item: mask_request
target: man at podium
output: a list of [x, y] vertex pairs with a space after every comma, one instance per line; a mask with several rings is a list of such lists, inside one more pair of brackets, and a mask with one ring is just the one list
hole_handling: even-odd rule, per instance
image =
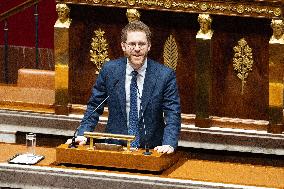
[[[149, 27], [140, 21], [132, 21], [122, 29], [121, 36], [121, 46], [125, 56], [105, 63], [100, 72], [92, 89], [92, 93], [87, 105], [87, 109], [77, 131], [77, 136], [74, 141], [82, 146], [88, 140], [83, 136], [84, 132], [89, 132], [93, 131], [98, 122], [100, 116], [104, 110], [105, 101], [108, 106], [109, 116], [105, 132], [114, 134], [135, 135], [135, 139], [131, 144], [131, 148], [153, 148], [161, 153], [173, 153], [177, 146], [181, 124], [181, 118], [180, 101], [176, 79], [175, 72], [171, 69], [146, 57], [151, 47], [151, 33]], [[106, 142], [124, 145], [124, 141], [109, 140]], [[66, 143], [71, 143], [70, 138]]]

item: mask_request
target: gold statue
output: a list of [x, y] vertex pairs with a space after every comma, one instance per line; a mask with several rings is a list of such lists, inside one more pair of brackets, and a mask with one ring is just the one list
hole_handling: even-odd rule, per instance
[[128, 19], [128, 22], [137, 21], [141, 20], [140, 19], [140, 14], [138, 10], [136, 9], [127, 9], [126, 15]]
[[271, 38], [270, 39], [270, 43], [275, 43], [284, 44], [284, 24], [283, 20], [277, 19], [272, 19], [271, 26], [273, 30], [273, 34]]
[[56, 10], [58, 14], [58, 18], [55, 24], [56, 27], [67, 27], [67, 29], [70, 25], [71, 21], [70, 17], [69, 19], [70, 8], [65, 4], [60, 3], [56, 5]]
[[197, 34], [196, 37], [196, 38], [211, 39], [211, 38], [213, 34], [213, 30], [212, 32], [211, 27], [212, 19], [209, 14], [199, 14], [198, 19], [198, 21], [200, 25], [200, 29]]

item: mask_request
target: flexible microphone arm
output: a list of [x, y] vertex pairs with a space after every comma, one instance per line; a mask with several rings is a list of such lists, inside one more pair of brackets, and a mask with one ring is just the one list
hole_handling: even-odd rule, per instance
[[[76, 139], [77, 136], [76, 135], [78, 131], [78, 130], [82, 123], [82, 121], [79, 126], [79, 127], [76, 128], [76, 129], [73, 135], [71, 145], [70, 143], [68, 147], [71, 148], [77, 148], [75, 139]], [[94, 113], [95, 113], [100, 106], [111, 96], [109, 95], [93, 110], [84, 120], [84, 121], [88, 120], [93, 114]], [[112, 90], [110, 91], [114, 91], [113, 90], [119, 81], [118, 79], [114, 84]]]
[[[72, 138], [72, 141], [70, 145], [69, 144], [69, 148], [77, 148], [75, 140], [76, 139], [76, 135], [80, 126], [81, 126], [82, 122], [79, 126], [79, 127], [77, 127]], [[88, 120], [95, 111], [96, 113], [96, 110], [109, 98], [109, 94], [94, 110], [84, 119], [87, 120]]]

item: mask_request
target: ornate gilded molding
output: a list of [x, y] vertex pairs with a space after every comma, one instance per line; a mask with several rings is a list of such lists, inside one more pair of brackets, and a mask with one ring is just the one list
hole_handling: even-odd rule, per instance
[[163, 57], [164, 59], [164, 65], [165, 65], [173, 69], [174, 70], [176, 70], [177, 65], [178, 61], [178, 50], [177, 45], [175, 39], [171, 34], [166, 41], [164, 47]]
[[110, 60], [108, 57], [108, 45], [106, 40], [104, 37], [105, 32], [103, 31], [99, 28], [99, 29], [94, 31], [95, 36], [92, 39], [90, 54], [90, 60], [95, 64], [97, 68], [97, 72], [96, 73], [98, 74], [102, 67], [102, 66], [105, 62]]
[[238, 2], [240, 3], [230, 1], [216, 2], [204, 1], [196, 0], [192, 1], [180, 0], [62, 0], [59, 2], [63, 2], [73, 4], [84, 4], [102, 6], [111, 6], [129, 8], [136, 8], [163, 10], [177, 11], [188, 12], [203, 13], [223, 15], [242, 16], [260, 17], [273, 18], [279, 18], [283, 17], [283, 13], [281, 9], [283, 5], [281, 2], [264, 1], [260, 1], [254, 2], [247, 0], [247, 2]]
[[252, 50], [248, 45], [245, 39], [243, 38], [238, 41], [238, 45], [233, 48], [234, 52], [235, 52], [233, 60], [233, 66], [235, 71], [236, 69], [237, 73], [237, 77], [241, 80], [242, 84], [241, 94], [243, 94], [243, 92], [244, 86], [246, 82], [246, 78], [248, 77], [248, 72], [253, 70], [252, 69], [253, 61]]

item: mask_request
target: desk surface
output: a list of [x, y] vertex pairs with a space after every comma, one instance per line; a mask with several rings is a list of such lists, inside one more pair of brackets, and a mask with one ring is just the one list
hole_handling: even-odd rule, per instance
[[[81, 171], [85, 171], [91, 174], [118, 174], [126, 176], [130, 178], [135, 177], [136, 180], [141, 178], [142, 180], [147, 178], [158, 179], [171, 179], [172, 184], [178, 182], [185, 182], [189, 181], [222, 183], [226, 184], [245, 185], [264, 187], [284, 187], [284, 169], [283, 165], [268, 166], [256, 164], [232, 161], [216, 160], [207, 160], [194, 155], [189, 152], [186, 152], [184, 157], [179, 160], [177, 164], [158, 175], [149, 173], [136, 173], [124, 171], [110, 170], [106, 170], [91, 168], [84, 168], [66, 167], [53, 165], [56, 158], [56, 148], [38, 147], [36, 149], [36, 153], [45, 156], [45, 159], [33, 166], [26, 166], [6, 164], [7, 160], [16, 154], [23, 153], [27, 150], [24, 145], [20, 145], [0, 143], [0, 169], [5, 170], [6, 168], [10, 170], [15, 169], [19, 170], [22, 169], [46, 169], [50, 171], [53, 169], [60, 172], [63, 170], [74, 172], [79, 171], [82, 175]], [[0, 185], [5, 178], [0, 175]], [[46, 170], [40, 170], [44, 172]], [[1, 171], [1, 174], [5, 172]]]

